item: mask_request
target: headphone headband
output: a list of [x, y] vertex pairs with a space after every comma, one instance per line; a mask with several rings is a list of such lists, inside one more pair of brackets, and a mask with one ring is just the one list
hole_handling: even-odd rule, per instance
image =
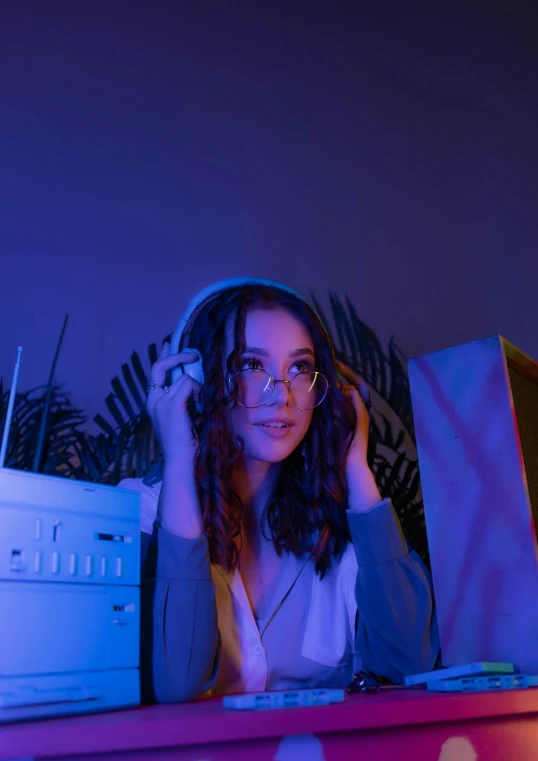
[[171, 340], [170, 354], [178, 353], [182, 336], [191, 317], [197, 308], [211, 296], [229, 288], [240, 287], [251, 284], [258, 284], [275, 287], [297, 297], [310, 306], [311, 306], [302, 294], [288, 286], [282, 283], [268, 279], [240, 277], [222, 280], [215, 283], [211, 284], [200, 291], [192, 298], [185, 312], [179, 321], [177, 325]]

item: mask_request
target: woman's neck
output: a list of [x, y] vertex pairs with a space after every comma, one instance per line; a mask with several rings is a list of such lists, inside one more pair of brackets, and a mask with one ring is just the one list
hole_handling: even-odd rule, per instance
[[232, 488], [242, 500], [244, 511], [242, 531], [243, 541], [258, 543], [261, 538], [261, 516], [278, 478], [282, 464], [270, 464], [248, 458], [244, 458], [241, 462], [237, 463], [232, 476]]

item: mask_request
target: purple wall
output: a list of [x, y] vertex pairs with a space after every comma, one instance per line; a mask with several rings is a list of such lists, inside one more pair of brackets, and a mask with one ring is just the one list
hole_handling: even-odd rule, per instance
[[538, 7], [535, 0], [437, 3], [377, 2], [220, 2], [72, 3], [3, 0], [0, 12], [0, 243], [2, 294], [0, 301], [0, 373], [9, 381], [17, 343], [25, 345], [21, 389], [45, 381], [64, 312], [72, 315], [58, 374], [90, 414], [100, 410], [111, 379], [133, 348], [141, 350], [171, 330], [194, 290], [217, 278], [245, 274], [279, 278], [324, 300], [329, 287], [342, 296], [347, 290], [361, 314], [385, 340], [393, 332], [409, 356], [499, 332], [538, 358], [538, 141]]

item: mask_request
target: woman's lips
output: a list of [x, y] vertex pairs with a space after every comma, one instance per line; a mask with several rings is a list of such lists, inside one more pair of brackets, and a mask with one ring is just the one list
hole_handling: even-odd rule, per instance
[[258, 423], [254, 424], [258, 429], [270, 436], [274, 438], [278, 438], [285, 437], [291, 431], [295, 424], [290, 423], [282, 426], [272, 426], [267, 423]]

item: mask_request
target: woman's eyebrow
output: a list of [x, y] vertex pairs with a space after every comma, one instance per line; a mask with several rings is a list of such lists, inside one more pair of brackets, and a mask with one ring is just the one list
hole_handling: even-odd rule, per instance
[[[314, 352], [309, 348], [300, 348], [289, 353], [288, 357], [293, 358], [299, 356], [306, 355], [304, 354], [314, 357]], [[263, 349], [256, 347], [247, 347], [244, 353], [250, 353], [265, 357], [270, 357], [270, 353]]]

